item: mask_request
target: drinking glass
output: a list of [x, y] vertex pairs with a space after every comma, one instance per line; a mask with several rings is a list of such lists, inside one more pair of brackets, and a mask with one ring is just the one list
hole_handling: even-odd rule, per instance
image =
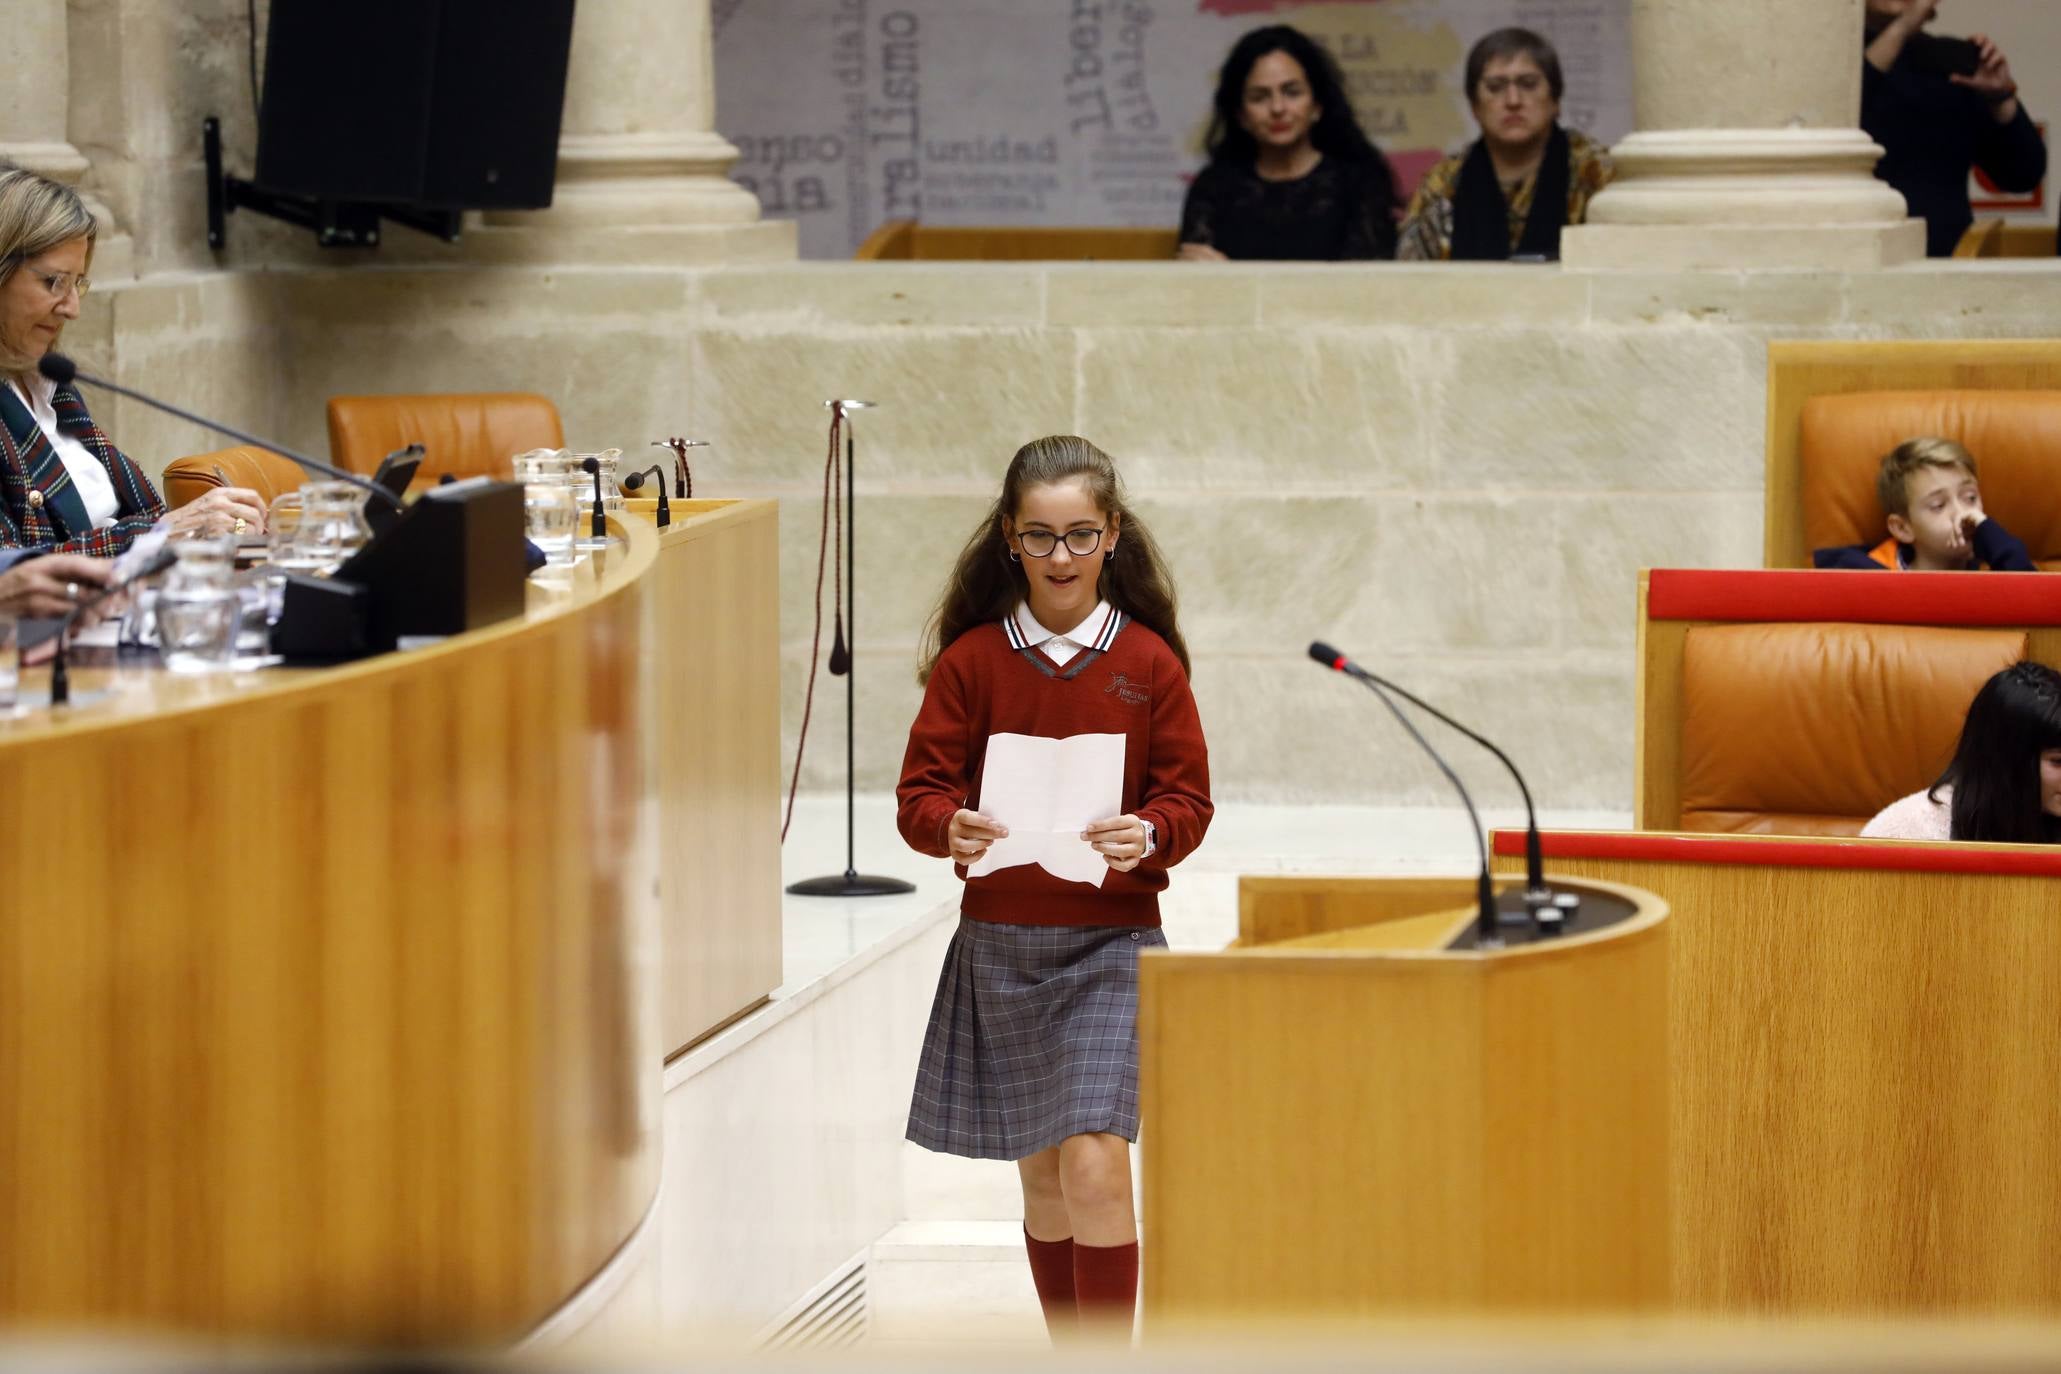
[[232, 535], [217, 538], [180, 540], [170, 544], [176, 559], [156, 597], [155, 610], [159, 645], [166, 669], [178, 674], [206, 673], [227, 667], [232, 660], [242, 605], [233, 585], [236, 540]]
[[526, 537], [543, 551], [549, 564], [555, 567], [569, 567], [575, 560], [575, 530], [579, 515], [579, 505], [576, 490], [564, 481], [527, 481], [523, 487], [525, 528]]
[[538, 481], [567, 481], [571, 466], [567, 451], [562, 449], [538, 448], [515, 454], [511, 460], [514, 481], [526, 485]]
[[17, 705], [19, 681], [19, 632], [18, 619], [12, 612], [0, 611], [0, 713], [11, 712]]

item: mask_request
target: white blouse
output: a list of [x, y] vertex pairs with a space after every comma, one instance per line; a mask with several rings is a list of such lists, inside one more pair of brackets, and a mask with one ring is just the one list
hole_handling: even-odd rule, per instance
[[18, 380], [17, 386], [37, 423], [63, 464], [83, 503], [93, 528], [104, 528], [114, 523], [120, 504], [110, 475], [105, 465], [78, 439], [60, 432], [54, 408], [55, 382], [39, 375], [28, 378], [26, 392]]

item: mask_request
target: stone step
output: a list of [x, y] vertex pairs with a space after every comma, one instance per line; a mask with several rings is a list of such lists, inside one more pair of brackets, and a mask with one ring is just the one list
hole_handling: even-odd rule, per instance
[[867, 1272], [870, 1340], [881, 1342], [1007, 1342], [1042, 1347], [1048, 1340], [1022, 1243], [1020, 1221], [907, 1221], [884, 1235], [870, 1250]]

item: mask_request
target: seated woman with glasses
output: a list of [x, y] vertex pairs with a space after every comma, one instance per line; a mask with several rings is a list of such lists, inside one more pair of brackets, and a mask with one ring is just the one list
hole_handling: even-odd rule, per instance
[[1237, 42], [1221, 68], [1206, 143], [1209, 161], [1190, 186], [1183, 208], [1177, 257], [1184, 261], [1389, 259], [1394, 256], [1396, 195], [1390, 165], [1360, 129], [1335, 62], [1314, 40], [1288, 25], [1273, 25], [1251, 31]]
[[41, 357], [55, 347], [66, 324], [79, 314], [96, 235], [97, 223], [73, 189], [24, 169], [0, 164], [0, 547], [107, 556], [123, 552], [137, 536], [163, 518], [174, 533], [224, 533], [263, 529], [264, 514], [256, 492], [220, 488], [167, 516], [165, 504], [141, 470], [95, 425], [75, 388], [56, 385], [36, 372]]
[[1482, 134], [1468, 149], [1435, 165], [1421, 182], [1404, 217], [1397, 257], [1403, 260], [1558, 260], [1561, 228], [1583, 222], [1590, 198], [1610, 180], [1613, 169], [1603, 146], [1558, 122], [1564, 83], [1557, 51], [1541, 36], [1523, 28], [1504, 28], [1488, 34], [1471, 49], [1465, 69], [1470, 102]]

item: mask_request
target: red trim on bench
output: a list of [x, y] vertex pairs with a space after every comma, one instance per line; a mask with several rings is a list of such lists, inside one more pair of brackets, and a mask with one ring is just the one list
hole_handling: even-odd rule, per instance
[[1648, 574], [1648, 620], [1803, 622], [1811, 621], [1962, 626], [2014, 626], [2061, 625], [2061, 576], [2039, 574], [1879, 572], [1793, 569], [1709, 570], [1654, 569]]
[[[1917, 844], [1886, 840], [1789, 838], [1776, 836], [1706, 835], [1667, 832], [1545, 831], [1541, 833], [1542, 853], [1548, 861], [1555, 858], [1651, 861], [1775, 867], [1955, 873], [1994, 876], [2040, 876], [2061, 878], [2061, 846], [1989, 847], [1952, 844]], [[1522, 830], [1496, 830], [1490, 840], [1497, 857], [1523, 857], [1526, 848]]]

